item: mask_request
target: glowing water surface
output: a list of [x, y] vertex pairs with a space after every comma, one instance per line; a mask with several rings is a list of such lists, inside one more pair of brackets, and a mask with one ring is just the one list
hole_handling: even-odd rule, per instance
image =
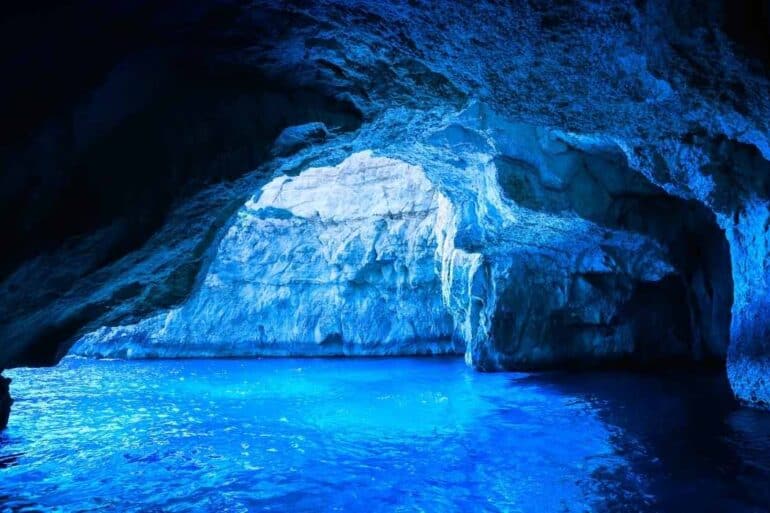
[[460, 359], [308, 359], [149, 361], [143, 362], [95, 361], [67, 358], [57, 368], [11, 371], [17, 401], [9, 430], [0, 436], [0, 502], [9, 511], [393, 511], [459, 512], [488, 511], [535, 512], [642, 511], [766, 511], [770, 503], [770, 425], [767, 415], [737, 409], [727, 396], [724, 382], [713, 376], [656, 377], [621, 374], [560, 375], [484, 374], [470, 371]]

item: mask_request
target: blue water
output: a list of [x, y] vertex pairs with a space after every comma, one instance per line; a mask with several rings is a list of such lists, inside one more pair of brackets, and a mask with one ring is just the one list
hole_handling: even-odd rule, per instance
[[301, 359], [168, 361], [131, 362], [69, 359], [54, 368], [11, 371], [16, 405], [8, 431], [0, 436], [0, 502], [6, 511], [278, 511], [453, 512], [724, 511], [770, 511], [770, 415], [736, 408], [721, 375], [642, 376], [622, 373], [524, 375], [474, 373], [458, 359]]

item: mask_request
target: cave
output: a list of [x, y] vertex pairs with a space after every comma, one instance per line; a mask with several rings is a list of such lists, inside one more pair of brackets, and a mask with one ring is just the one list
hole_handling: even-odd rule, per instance
[[493, 1], [213, 0], [193, 4], [172, 0], [107, 3], [79, 1], [10, 5], [0, 22], [0, 68], [6, 72], [0, 91], [0, 219], [6, 228], [0, 268], [0, 509], [11, 511], [608, 511], [670, 512], [686, 510], [753, 512], [770, 510], [770, 77], [768, 2], [645, 0], [502, 4]]
[[553, 270], [553, 266], [543, 262], [522, 264], [510, 273], [511, 279], [501, 287], [490, 338], [491, 352], [505, 367], [530, 368], [595, 364], [656, 365], [678, 362], [724, 363], [729, 337], [732, 288], [729, 245], [712, 212], [699, 203], [669, 195], [628, 166], [622, 153], [615, 147], [587, 153], [577, 148], [562, 148], [556, 157], [549, 155], [548, 164], [539, 170], [536, 157], [526, 161], [517, 156], [503, 155], [495, 157], [499, 181], [504, 195], [520, 205], [539, 211], [570, 213], [608, 227], [646, 235], [661, 245], [673, 271], [659, 280], [649, 280], [632, 272], [574, 269], [566, 273]]

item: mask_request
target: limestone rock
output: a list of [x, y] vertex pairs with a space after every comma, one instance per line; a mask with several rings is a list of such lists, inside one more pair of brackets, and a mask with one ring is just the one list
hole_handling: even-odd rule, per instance
[[[481, 369], [534, 368], [565, 364], [598, 364], [626, 358], [699, 357], [688, 344], [691, 333], [657, 334], [657, 345], [643, 338], [653, 331], [645, 326], [656, 319], [658, 326], [683, 320], [667, 304], [639, 306], [639, 293], [658, 299], [678, 289], [677, 270], [665, 245], [646, 234], [603, 226], [574, 214], [574, 205], [560, 212], [555, 198], [548, 199], [549, 212], [527, 209], [532, 192], [514, 202], [506, 197], [501, 165], [493, 156], [479, 157], [472, 143], [465, 148], [478, 159], [474, 181], [457, 182], [455, 168], [432, 173], [398, 159], [378, 157], [369, 151], [354, 154], [336, 166], [307, 169], [296, 176], [279, 176], [265, 186], [237, 212], [220, 241], [211, 262], [193, 296], [180, 307], [135, 324], [101, 328], [83, 337], [72, 350], [75, 354], [106, 357], [247, 356], [256, 355], [414, 354], [464, 351], [468, 362]], [[567, 163], [546, 163], [544, 169], [565, 174], [564, 185], [574, 182], [585, 157], [548, 140], [539, 158], [553, 154], [566, 155]], [[540, 147], [526, 137], [529, 129], [520, 125], [514, 142], [497, 139], [509, 152]], [[483, 139], [478, 126], [466, 123], [462, 137], [477, 144]], [[444, 138], [429, 136], [433, 144], [443, 145]], [[634, 187], [617, 183], [621, 191]], [[706, 319], [705, 330], [715, 329]], [[606, 224], [606, 217], [593, 215]]]
[[295, 177], [280, 176], [269, 183], [240, 209], [217, 247], [217, 253], [193, 297], [179, 308], [131, 326], [101, 329], [85, 337], [72, 350], [84, 355], [142, 357], [162, 356], [332, 355], [349, 354], [413, 354], [454, 352], [451, 317], [442, 303], [439, 278], [434, 271], [435, 238], [434, 229], [440, 195], [419, 168], [399, 161], [359, 152], [337, 166], [310, 169]]
[[[452, 336], [475, 366], [489, 369], [588, 362], [628, 356], [633, 359], [672, 357], [727, 359], [728, 375], [737, 396], [748, 404], [769, 405], [770, 262], [767, 229], [770, 209], [770, 114], [768, 68], [766, 16], [748, 20], [748, 33], [730, 22], [743, 4], [716, 0], [699, 3], [660, 0], [641, 2], [521, 3], [504, 8], [496, 1], [410, 2], [267, 0], [255, 3], [210, 3], [191, 10], [183, 3], [158, 2], [131, 7], [68, 1], [55, 16], [14, 16], [7, 22], [14, 52], [4, 61], [12, 137], [0, 149], [4, 170], [0, 190], [7, 249], [0, 263], [0, 366], [53, 364], [80, 338], [98, 354], [133, 349], [137, 355], [211, 354], [214, 340], [218, 354], [259, 352], [280, 347], [276, 331], [258, 332], [255, 317], [267, 312], [261, 291], [235, 279], [270, 277], [265, 297], [302, 307], [285, 341], [312, 343], [301, 350], [374, 348], [373, 338], [403, 342], [410, 318], [425, 336]], [[391, 232], [397, 220], [381, 214], [343, 223], [361, 231], [361, 241], [327, 220], [341, 214], [330, 204], [358, 196], [338, 183], [322, 184], [307, 177], [370, 149], [374, 158], [396, 159], [400, 170], [421, 169], [435, 194], [434, 231]], [[358, 281], [366, 292], [353, 298], [369, 320], [359, 341], [325, 304]], [[321, 196], [294, 188], [309, 204], [246, 202], [264, 182], [257, 176], [290, 186], [305, 183]], [[318, 273], [323, 283], [307, 283], [292, 275], [299, 297], [280, 299], [278, 266]], [[393, 309], [403, 293], [421, 304], [391, 317], [393, 333], [365, 297], [374, 294]], [[370, 257], [375, 235], [392, 243], [399, 268]], [[82, 59], [92, 39], [104, 42], [100, 59]], [[97, 37], [55, 44], [84, 29], [95, 30]], [[330, 214], [320, 225], [306, 208]], [[425, 293], [404, 286], [412, 281], [425, 284]], [[267, 316], [274, 329], [288, 320]], [[260, 236], [273, 237], [278, 256]], [[36, 23], [47, 18], [58, 20], [52, 28]], [[135, 19], [135, 30], [114, 30]], [[332, 295], [332, 275], [343, 280]], [[449, 318], [437, 324], [439, 310]]]

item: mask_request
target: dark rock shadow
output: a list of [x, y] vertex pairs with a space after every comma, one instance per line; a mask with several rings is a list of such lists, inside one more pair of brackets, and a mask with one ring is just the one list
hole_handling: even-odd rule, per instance
[[602, 497], [595, 511], [610, 512], [677, 512], [688, 511], [745, 513], [770, 511], [770, 417], [768, 413], [740, 408], [733, 396], [723, 371], [679, 371], [659, 373], [600, 372], [588, 373], [548, 373], [536, 374], [519, 381], [545, 387], [586, 402], [613, 431], [611, 442], [615, 453], [629, 463], [629, 467], [621, 471], [603, 468], [593, 473], [589, 486]]

